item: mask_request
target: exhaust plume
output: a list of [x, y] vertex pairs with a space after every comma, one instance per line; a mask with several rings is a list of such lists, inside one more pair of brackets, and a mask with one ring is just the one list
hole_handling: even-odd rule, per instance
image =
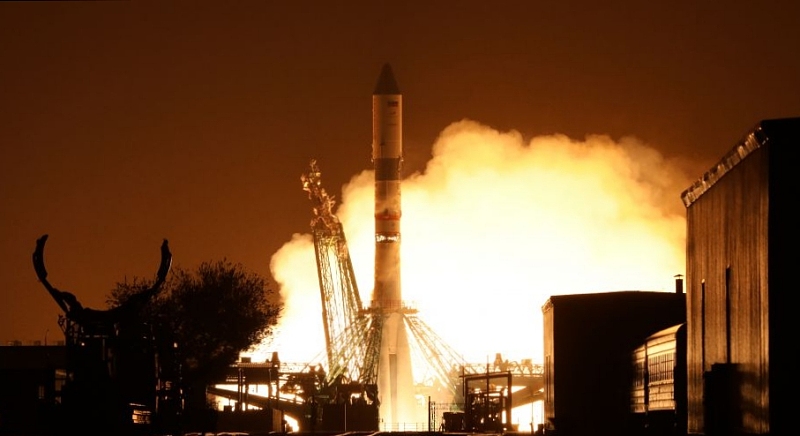
[[[591, 135], [580, 141], [559, 134], [535, 137], [526, 142], [518, 131], [501, 132], [469, 119], [448, 125], [433, 145], [432, 156], [424, 171], [403, 179], [402, 299], [418, 308], [420, 317], [468, 362], [483, 363], [500, 353], [512, 360], [527, 358], [542, 362], [542, 305], [550, 295], [631, 290], [674, 291], [673, 275], [685, 272], [685, 219], [679, 196], [690, 180], [677, 164], [635, 138], [627, 137], [616, 141], [605, 135]], [[283, 361], [310, 361], [325, 351], [319, 288], [312, 236], [297, 234], [271, 257], [271, 270], [286, 302], [286, 312], [274, 338], [264, 349], [280, 351]], [[374, 263], [374, 173], [371, 169], [354, 176], [343, 190], [337, 212], [346, 234], [362, 301], [370, 301]]]

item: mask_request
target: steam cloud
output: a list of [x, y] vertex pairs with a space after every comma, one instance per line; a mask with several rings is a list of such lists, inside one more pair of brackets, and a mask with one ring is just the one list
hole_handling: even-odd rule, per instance
[[[402, 300], [419, 309], [418, 315], [450, 346], [470, 362], [485, 362], [499, 352], [511, 360], [527, 358], [542, 362], [542, 306], [551, 295], [629, 290], [674, 291], [674, 275], [685, 272], [685, 216], [678, 196], [689, 180], [676, 164], [633, 137], [613, 140], [605, 135], [591, 135], [580, 141], [560, 135], [534, 137], [527, 143], [517, 131], [501, 132], [467, 119], [448, 126], [434, 143], [432, 157], [423, 173], [412, 174], [402, 182]], [[311, 234], [296, 234], [272, 258], [271, 269], [285, 299], [286, 310], [275, 339], [264, 347], [281, 352], [282, 361], [308, 362], [321, 356], [324, 348], [320, 293]], [[337, 214], [344, 226], [362, 300], [367, 305], [371, 297], [374, 261], [374, 173], [370, 170], [355, 176], [344, 188]]]

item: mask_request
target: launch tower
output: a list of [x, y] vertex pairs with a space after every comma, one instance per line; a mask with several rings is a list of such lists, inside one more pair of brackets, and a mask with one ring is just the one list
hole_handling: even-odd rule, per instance
[[[309, 171], [301, 177], [303, 187], [313, 204], [314, 217], [311, 221], [319, 279], [326, 345], [327, 368], [326, 383], [342, 391], [363, 391], [369, 403], [378, 400], [382, 430], [405, 430], [423, 428], [416, 425], [430, 419], [424, 404], [417, 404], [416, 397], [427, 387], [431, 388], [423, 396], [447, 397], [452, 401], [461, 394], [460, 372], [475, 370], [465, 366], [463, 359], [417, 316], [417, 311], [403, 304], [400, 283], [400, 228], [401, 206], [400, 190], [402, 157], [402, 97], [389, 65], [384, 65], [373, 95], [373, 126], [372, 159], [375, 175], [375, 257], [374, 286], [368, 308], [362, 306], [342, 225], [334, 213], [334, 201], [322, 186], [320, 170], [313, 159]], [[429, 428], [439, 428], [429, 421]]]

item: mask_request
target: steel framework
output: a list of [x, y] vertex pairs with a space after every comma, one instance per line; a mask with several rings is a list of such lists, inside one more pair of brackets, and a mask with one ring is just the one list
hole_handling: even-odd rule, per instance
[[[368, 392], [373, 393], [376, 386], [382, 327], [387, 315], [378, 309], [363, 308], [342, 223], [334, 213], [335, 200], [322, 187], [321, 172], [315, 160], [311, 160], [309, 171], [301, 176], [302, 185], [313, 205], [313, 217], [311, 221], [320, 291], [326, 347], [325, 354], [327, 361], [326, 383], [330, 385], [359, 384]], [[457, 401], [462, 399], [463, 375], [483, 373], [489, 369], [487, 364], [469, 364], [425, 323], [418, 315], [416, 309], [404, 306], [400, 309], [405, 327], [409, 333], [414, 377], [418, 385], [447, 391]], [[504, 362], [503, 368], [519, 376], [541, 376], [541, 367], [528, 362], [521, 364]]]

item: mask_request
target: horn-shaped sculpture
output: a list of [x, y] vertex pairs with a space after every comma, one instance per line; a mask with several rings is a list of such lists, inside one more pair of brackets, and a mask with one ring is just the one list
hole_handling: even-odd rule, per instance
[[[158, 404], [180, 404], [181, 396], [168, 386], [179, 385], [179, 376], [170, 378], [164, 368], [178, 367], [173, 342], [158, 340], [158, 333], [141, 314], [145, 304], [159, 292], [171, 267], [172, 257], [165, 239], [161, 247], [161, 260], [155, 281], [151, 286], [132, 295], [121, 304], [108, 310], [85, 309], [72, 293], [59, 290], [48, 281], [44, 260], [44, 247], [49, 235], [44, 235], [37, 240], [33, 258], [33, 265], [38, 278], [65, 314], [59, 317], [59, 323], [64, 331], [66, 351], [66, 378], [61, 390], [60, 413], [64, 420], [58, 424], [58, 430], [66, 433], [131, 435], [145, 434], [135, 416], [150, 416], [156, 413], [166, 413], [159, 409]], [[179, 406], [174, 406], [172, 410], [179, 411]]]
[[151, 287], [132, 296], [123, 304], [112, 309], [103, 311], [85, 308], [81, 304], [72, 293], [60, 290], [50, 284], [47, 278], [48, 274], [44, 262], [44, 247], [49, 235], [45, 234], [37, 240], [36, 248], [33, 254], [33, 264], [37, 277], [69, 319], [79, 323], [90, 321], [112, 321], [127, 310], [141, 306], [158, 293], [171, 267], [172, 256], [168, 246], [168, 241], [164, 239], [161, 249], [161, 260], [155, 281]]

